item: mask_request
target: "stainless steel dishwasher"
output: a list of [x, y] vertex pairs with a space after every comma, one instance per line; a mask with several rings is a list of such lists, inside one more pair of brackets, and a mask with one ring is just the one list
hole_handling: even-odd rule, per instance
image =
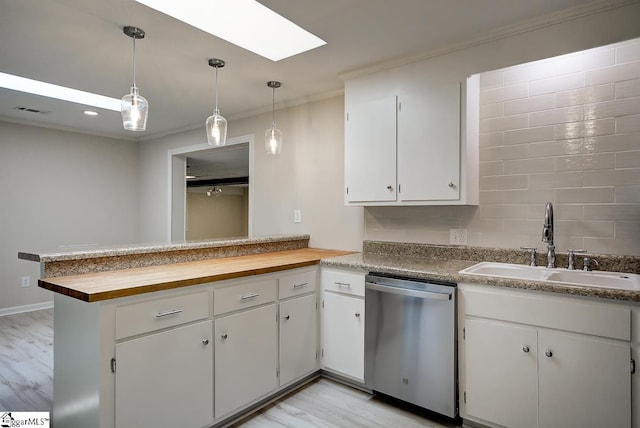
[[457, 363], [456, 330], [456, 284], [409, 279], [372, 273], [366, 276], [365, 301], [365, 385], [375, 392], [390, 396], [451, 418], [457, 417], [458, 413], [456, 390]]

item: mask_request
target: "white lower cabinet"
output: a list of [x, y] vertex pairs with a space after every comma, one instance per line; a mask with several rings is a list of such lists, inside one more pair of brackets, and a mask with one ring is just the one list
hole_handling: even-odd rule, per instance
[[203, 427], [213, 422], [213, 344], [211, 343], [212, 321], [203, 321], [198, 323], [152, 334], [115, 344], [115, 352], [117, 367], [115, 374], [115, 424], [117, 428], [139, 427], [170, 428], [181, 426]]
[[460, 358], [461, 375], [460, 381], [462, 417], [493, 426], [504, 426], [512, 428], [570, 428], [631, 427], [631, 391], [632, 367], [630, 310], [622, 306], [580, 298], [548, 296], [540, 293], [505, 290], [486, 291], [480, 287], [461, 284], [459, 288], [461, 306], [459, 310], [462, 335]]
[[215, 320], [215, 413], [216, 419], [223, 417], [244, 405], [271, 392], [278, 387], [277, 370], [277, 328], [276, 307], [275, 303], [266, 306], [232, 315], [222, 317]]
[[279, 314], [279, 328], [280, 336], [279, 347], [280, 362], [279, 385], [284, 386], [318, 369], [317, 348], [317, 300], [316, 293], [302, 297], [296, 298], [280, 303]]
[[322, 322], [322, 356], [323, 368], [352, 378], [360, 382], [364, 382], [364, 299], [325, 291], [323, 295]]

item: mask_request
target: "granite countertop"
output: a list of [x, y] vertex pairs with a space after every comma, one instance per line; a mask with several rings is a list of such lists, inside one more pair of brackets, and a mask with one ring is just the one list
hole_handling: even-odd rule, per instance
[[419, 257], [394, 254], [366, 253], [366, 252], [322, 259], [321, 264], [327, 266], [393, 274], [423, 279], [429, 279], [459, 283], [469, 283], [518, 289], [523, 289], [571, 295], [600, 298], [621, 301], [640, 302], [640, 291], [568, 285], [559, 283], [544, 282], [529, 280], [522, 280], [474, 275], [460, 274], [459, 271], [474, 265], [479, 261], [447, 259], [432, 257]]
[[309, 235], [275, 235], [255, 238], [236, 238], [199, 241], [187, 241], [166, 243], [121, 245], [117, 246], [85, 246], [71, 247], [66, 251], [61, 250], [55, 251], [31, 252], [24, 251], [18, 252], [18, 259], [39, 262], [52, 262], [96, 258], [157, 253], [227, 247], [242, 245], [257, 245], [299, 240], [303, 241], [311, 239]]

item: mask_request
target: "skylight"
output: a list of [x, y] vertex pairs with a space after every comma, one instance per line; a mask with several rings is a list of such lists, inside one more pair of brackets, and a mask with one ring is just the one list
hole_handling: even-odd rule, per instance
[[120, 99], [113, 98], [79, 90], [35, 80], [0, 72], [0, 87], [12, 90], [43, 96], [76, 103], [120, 112]]
[[326, 42], [261, 4], [254, 0], [135, 0], [140, 3], [173, 17], [190, 25], [273, 61], [284, 59], [326, 44]]

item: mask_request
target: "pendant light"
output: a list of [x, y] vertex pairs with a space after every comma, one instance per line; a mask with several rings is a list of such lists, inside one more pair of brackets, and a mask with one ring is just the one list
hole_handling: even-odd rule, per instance
[[215, 107], [213, 111], [213, 115], [207, 118], [206, 123], [206, 129], [208, 144], [214, 146], [222, 146], [226, 144], [227, 126], [227, 120], [222, 116], [220, 114], [218, 107], [218, 69], [224, 67], [225, 63], [222, 59], [209, 59], [208, 63], [210, 66], [215, 68], [216, 72], [215, 89]]
[[145, 32], [139, 28], [131, 26], [125, 26], [123, 29], [124, 34], [133, 39], [133, 85], [129, 94], [122, 97], [121, 102], [121, 112], [124, 129], [134, 131], [145, 131], [148, 114], [148, 103], [146, 99], [140, 95], [136, 85], [135, 76], [136, 65], [135, 60], [135, 43], [136, 39], [143, 39], [145, 36]]
[[276, 128], [275, 113], [275, 89], [281, 87], [281, 82], [277, 81], [267, 81], [267, 86], [272, 89], [272, 127], [265, 132], [265, 147], [267, 154], [273, 155], [277, 155], [281, 152], [282, 146], [282, 132]]

